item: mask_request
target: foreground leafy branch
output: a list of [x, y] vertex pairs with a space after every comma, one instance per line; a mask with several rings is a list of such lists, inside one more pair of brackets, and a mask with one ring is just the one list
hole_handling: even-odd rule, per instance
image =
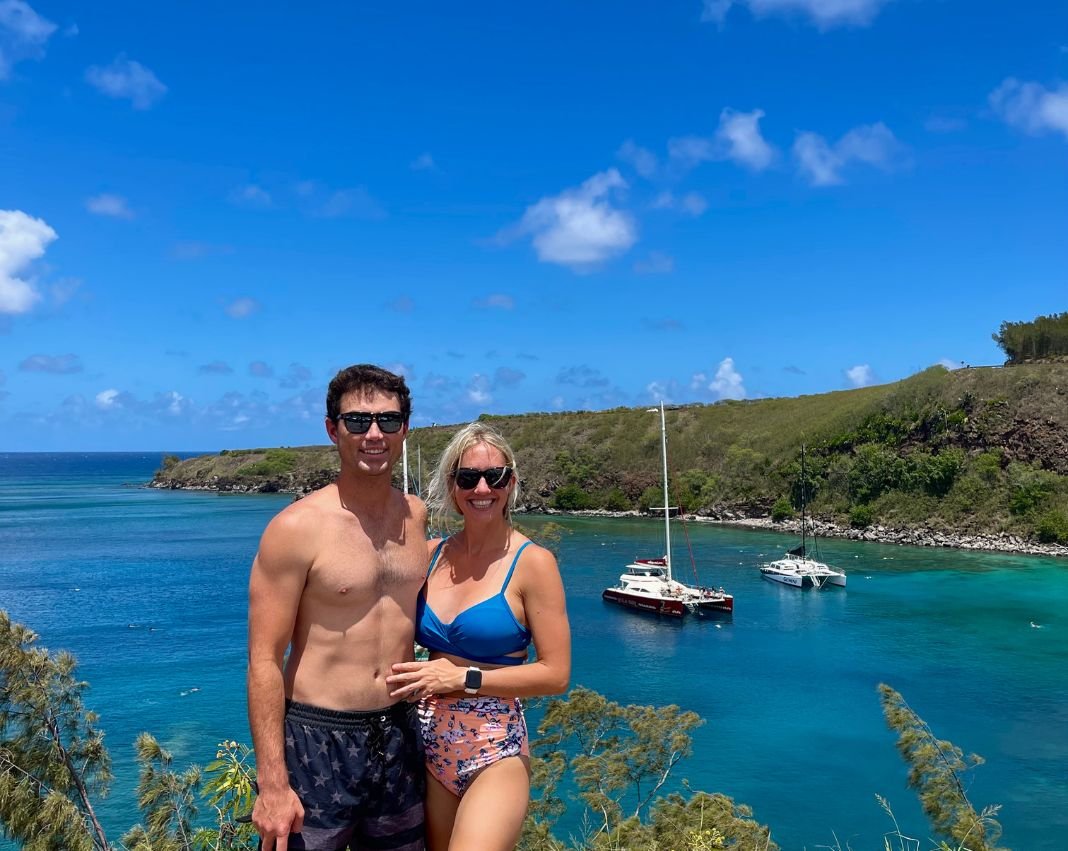
[[908, 786], [917, 791], [924, 811], [937, 834], [956, 844], [942, 846], [963, 851], [1004, 851], [995, 845], [1001, 834], [1001, 826], [994, 818], [1001, 806], [990, 806], [977, 813], [968, 797], [960, 778], [965, 772], [982, 764], [984, 759], [974, 753], [965, 759], [962, 751], [951, 742], [938, 739], [927, 724], [911, 709], [900, 693], [882, 683], [878, 688], [884, 714], [889, 727], [899, 735], [897, 747], [909, 768]]
[[[143, 820], [112, 846], [97, 817], [93, 802], [106, 794], [111, 777], [109, 756], [95, 715], [84, 707], [82, 697], [88, 685], [76, 679], [74, 657], [35, 646], [38, 636], [0, 611], [0, 834], [16, 841], [23, 851], [251, 851], [257, 847], [255, 831], [244, 819], [252, 808], [254, 772], [250, 748], [233, 741], [220, 744], [214, 761], [205, 768], [174, 769], [172, 756], [151, 736], [143, 732], [135, 745], [141, 769], [137, 797]], [[577, 688], [565, 698], [549, 701], [532, 748], [532, 802], [519, 847], [523, 851], [778, 851], [768, 827], [752, 819], [752, 810], [724, 795], [695, 791], [663, 793], [679, 763], [692, 752], [692, 732], [704, 721], [679, 707], [623, 706], [587, 689]], [[888, 724], [898, 735], [898, 748], [909, 767], [909, 786], [918, 792], [925, 812], [941, 841], [934, 851], [1005, 851], [996, 845], [1001, 833], [996, 806], [975, 811], [960, 777], [983, 761], [936, 736], [897, 692], [885, 685], [878, 689]], [[566, 843], [554, 836], [553, 827], [569, 806], [581, 806], [582, 835]], [[905, 836], [895, 820], [884, 851], [920, 851], [920, 841]], [[879, 803], [893, 819], [889, 804], [880, 797]]]

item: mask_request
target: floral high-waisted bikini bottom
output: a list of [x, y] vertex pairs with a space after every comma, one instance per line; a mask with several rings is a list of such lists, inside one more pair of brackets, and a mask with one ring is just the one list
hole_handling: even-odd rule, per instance
[[419, 717], [428, 772], [457, 797], [462, 797], [473, 778], [484, 768], [504, 758], [529, 755], [527, 728], [520, 701], [489, 696], [466, 698], [432, 696], [420, 702]]

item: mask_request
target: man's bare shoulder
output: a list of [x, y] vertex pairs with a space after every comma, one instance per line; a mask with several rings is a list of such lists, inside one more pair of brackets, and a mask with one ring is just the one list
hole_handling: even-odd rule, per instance
[[260, 555], [282, 552], [289, 553], [306, 547], [315, 540], [315, 533], [321, 528], [325, 518], [338, 509], [336, 485], [329, 485], [313, 492], [286, 507], [271, 520], [263, 534], [260, 545]]
[[427, 510], [425, 504], [422, 499], [413, 494], [403, 494], [408, 513], [412, 520], [421, 523], [425, 523], [427, 515]]

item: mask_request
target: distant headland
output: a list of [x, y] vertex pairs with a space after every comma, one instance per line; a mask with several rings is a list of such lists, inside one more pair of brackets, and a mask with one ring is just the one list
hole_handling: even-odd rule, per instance
[[[951, 370], [936, 366], [896, 383], [809, 396], [680, 406], [666, 411], [673, 502], [698, 519], [788, 529], [796, 524], [803, 489], [817, 533], [888, 542], [1068, 555], [1068, 362], [1056, 361]], [[515, 446], [522, 485], [520, 503], [527, 512], [641, 513], [660, 503], [659, 422], [642, 407], [607, 410], [485, 417]], [[337, 471], [336, 451], [331, 445], [233, 450], [184, 460], [166, 457], [151, 487], [210, 490], [225, 493], [305, 493], [331, 482]], [[409, 474], [416, 489], [458, 425], [414, 429], [409, 436]], [[799, 458], [802, 444], [806, 447], [806, 474], [802, 481]]]

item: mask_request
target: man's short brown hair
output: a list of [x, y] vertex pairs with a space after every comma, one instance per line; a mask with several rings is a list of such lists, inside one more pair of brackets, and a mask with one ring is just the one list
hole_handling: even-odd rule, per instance
[[410, 391], [403, 376], [398, 375], [372, 364], [357, 364], [340, 370], [330, 382], [326, 398], [327, 418], [336, 421], [341, 412], [340, 405], [342, 397], [348, 393], [355, 392], [362, 396], [368, 396], [376, 391], [386, 394], [396, 394], [399, 401], [400, 409], [405, 425], [409, 421], [411, 410]]

